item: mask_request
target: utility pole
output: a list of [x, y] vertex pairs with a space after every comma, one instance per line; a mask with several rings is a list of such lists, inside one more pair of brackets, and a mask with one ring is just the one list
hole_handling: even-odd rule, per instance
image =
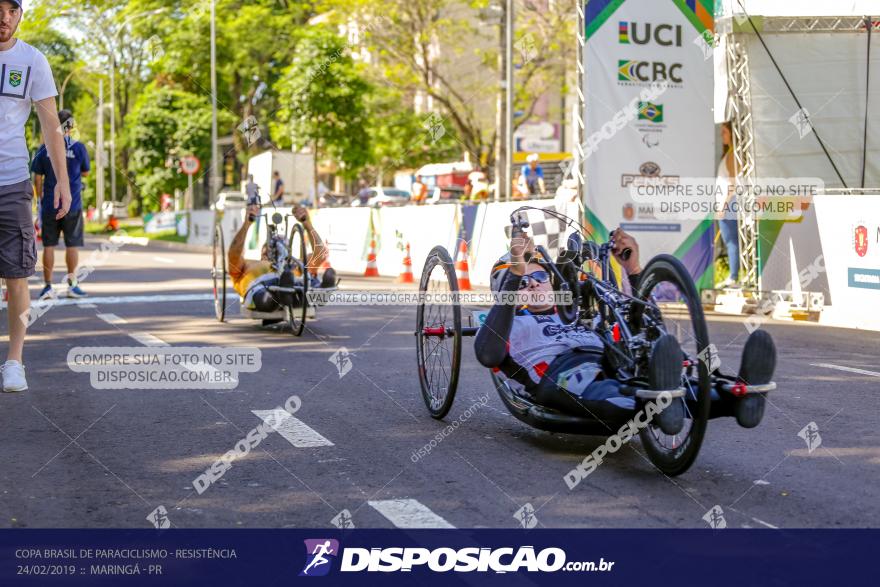
[[495, 164], [495, 174], [496, 188], [494, 196], [494, 202], [508, 199], [507, 195], [510, 185], [506, 180], [505, 166], [506, 156], [506, 109], [505, 105], [506, 97], [506, 45], [507, 41], [506, 30], [506, 6], [507, 0], [501, 0], [498, 6], [501, 12], [499, 20], [499, 53], [498, 57], [499, 77], [496, 106], [496, 123]]
[[506, 200], [510, 200], [510, 193], [512, 181], [513, 139], [513, 93], [514, 81], [513, 55], [514, 21], [514, 0], [506, 0], [505, 13], [505, 35], [506, 39], [505, 54], [505, 92], [506, 96], [505, 127], [505, 138], [506, 146], [504, 156], [504, 171]]
[[109, 163], [111, 176], [111, 200], [115, 207], [116, 199], [116, 170], [115, 166], [116, 158], [116, 106], [115, 73], [116, 64], [115, 55], [115, 48], [113, 48], [114, 53], [111, 56], [110, 82], [111, 106], [111, 112], [110, 131], [111, 135], [110, 152], [110, 159]]
[[212, 114], [211, 143], [211, 154], [209, 178], [209, 191], [207, 199], [208, 208], [215, 199], [219, 185], [219, 171], [217, 163], [218, 137], [217, 106], [216, 50], [216, 0], [211, 0], [210, 36], [211, 80]]
[[104, 157], [104, 111], [103, 78], [99, 78], [99, 84], [97, 118], [96, 145], [96, 152], [95, 156], [97, 169], [96, 182], [96, 200], [98, 211], [98, 218], [102, 223], [104, 219], [104, 214], [103, 207], [105, 194], [104, 171], [105, 164]]

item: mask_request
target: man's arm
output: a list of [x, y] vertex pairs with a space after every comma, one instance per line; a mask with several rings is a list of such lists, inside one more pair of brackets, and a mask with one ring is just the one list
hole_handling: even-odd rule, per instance
[[36, 173], [34, 175], [34, 190], [36, 198], [39, 200], [43, 197], [43, 189], [44, 177], [42, 174]]
[[319, 234], [312, 224], [310, 218], [308, 211], [305, 207], [297, 206], [294, 210], [294, 215], [302, 224], [306, 232], [313, 251], [307, 262], [307, 267], [310, 273], [316, 275], [321, 266], [328, 257], [328, 252]]
[[251, 216], [258, 217], [260, 208], [258, 205], [247, 206], [244, 222], [234, 237], [231, 243], [227, 254], [228, 264], [228, 272], [231, 278], [234, 282], [240, 280], [247, 270], [249, 263], [243, 256], [245, 240], [249, 229], [252, 223]]
[[51, 97], [34, 102], [40, 122], [43, 137], [56, 179], [54, 198], [54, 206], [58, 211], [56, 218], [59, 219], [68, 214], [72, 201], [67, 168], [65, 144], [60, 122], [58, 117], [55, 98]]

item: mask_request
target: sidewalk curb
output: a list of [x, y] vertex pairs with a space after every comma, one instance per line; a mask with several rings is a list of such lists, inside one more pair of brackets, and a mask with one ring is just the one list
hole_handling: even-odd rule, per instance
[[[156, 247], [168, 250], [173, 250], [185, 252], [200, 253], [212, 253], [213, 247], [209, 245], [198, 245], [183, 243], [173, 242], [147, 238], [147, 244], [129, 243], [122, 244], [128, 246], [134, 245], [146, 248], [151, 247]], [[101, 234], [91, 234], [89, 238], [107, 243], [111, 242], [109, 236]]]

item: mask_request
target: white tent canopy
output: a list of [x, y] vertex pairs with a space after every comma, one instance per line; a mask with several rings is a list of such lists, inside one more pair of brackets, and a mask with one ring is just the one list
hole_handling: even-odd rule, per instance
[[722, 10], [722, 17], [727, 17], [742, 14], [744, 6], [746, 13], [753, 16], [852, 16], [873, 15], [880, 16], [880, 0], [721, 0]]

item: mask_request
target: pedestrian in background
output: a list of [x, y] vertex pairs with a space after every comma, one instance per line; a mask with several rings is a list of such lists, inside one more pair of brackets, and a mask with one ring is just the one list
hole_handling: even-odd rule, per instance
[[90, 168], [90, 159], [85, 145], [70, 136], [74, 123], [71, 111], [63, 110], [58, 115], [63, 132], [68, 176], [72, 200], [68, 214], [60, 219], [56, 218], [58, 212], [54, 200], [54, 191], [57, 183], [45, 144], [40, 146], [31, 164], [31, 170], [34, 174], [35, 193], [41, 198], [40, 214], [42, 225], [44, 287], [39, 295], [41, 299], [51, 294], [54, 263], [54, 253], [59, 241], [59, 237], [63, 232], [67, 272], [67, 296], [71, 298], [81, 298], [87, 295], [80, 287], [75, 277], [78, 264], [78, 249], [84, 246], [84, 223], [82, 209], [82, 178], [88, 175]]
[[23, 15], [21, 0], [0, 0], [0, 111], [4, 114], [0, 119], [0, 278], [5, 278], [9, 292], [8, 318], [9, 332], [8, 358], [2, 368], [3, 392], [23, 391], [28, 388], [23, 363], [23, 351], [30, 304], [27, 279], [34, 274], [37, 255], [32, 210], [34, 193], [29, 170], [29, 154], [25, 138], [25, 126], [34, 103], [55, 176], [59, 179], [54, 189], [53, 205], [56, 210], [56, 221], [66, 217], [71, 205], [71, 196], [67, 170], [65, 146], [55, 100], [57, 92], [51, 69], [45, 56], [32, 46], [14, 37]]
[[272, 200], [274, 205], [279, 206], [284, 205], [283, 195], [284, 197], [284, 183], [282, 180], [278, 171], [275, 171], [273, 175], [274, 179], [274, 184]]
[[424, 204], [427, 197], [428, 188], [426, 184], [422, 182], [422, 178], [421, 175], [417, 175], [411, 189], [411, 198], [412, 202], [418, 205]]
[[726, 248], [730, 272], [728, 277], [715, 286], [719, 289], [738, 287], [740, 263], [738, 222], [736, 210], [735, 179], [734, 160], [732, 148], [732, 134], [730, 122], [724, 122], [721, 127], [722, 149], [722, 156], [718, 167], [716, 179], [716, 205], [719, 209], [718, 227], [721, 237]]

